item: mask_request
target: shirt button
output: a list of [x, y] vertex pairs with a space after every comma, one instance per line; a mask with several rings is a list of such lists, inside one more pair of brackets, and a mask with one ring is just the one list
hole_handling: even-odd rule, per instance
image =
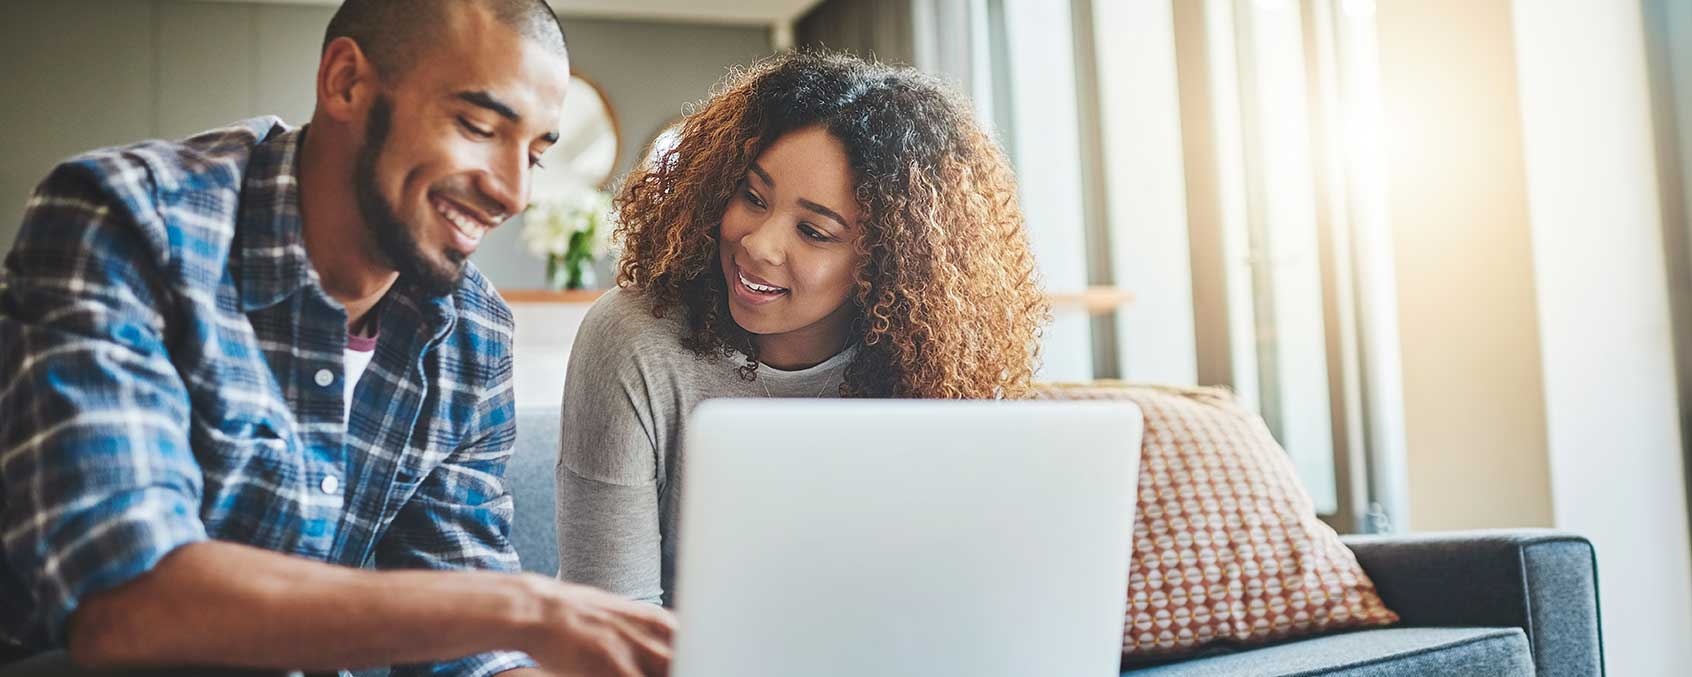
[[329, 369], [321, 369], [315, 373], [315, 381], [317, 385], [324, 387], [330, 386], [334, 380], [334, 375]]
[[339, 489], [339, 481], [337, 477], [333, 476], [327, 476], [322, 479], [320, 486], [321, 490], [326, 494], [336, 494]]

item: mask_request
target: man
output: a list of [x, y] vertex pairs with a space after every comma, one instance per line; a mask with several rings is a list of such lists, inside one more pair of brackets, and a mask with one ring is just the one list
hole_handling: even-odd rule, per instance
[[402, 663], [396, 673], [486, 675], [508, 671], [606, 675], [660, 674], [666, 670], [673, 620], [663, 609], [547, 578], [520, 574], [508, 537], [512, 504], [502, 478], [514, 437], [510, 312], [467, 258], [487, 231], [525, 208], [532, 165], [556, 139], [569, 70], [561, 28], [542, 0], [347, 0], [329, 25], [316, 81], [317, 107], [309, 125], [294, 131], [263, 118], [175, 143], [153, 142], [90, 153], [60, 165], [37, 189], [4, 269], [9, 286], [0, 296], [0, 638], [31, 652], [68, 647], [70, 661], [86, 667], [195, 665], [318, 671]]

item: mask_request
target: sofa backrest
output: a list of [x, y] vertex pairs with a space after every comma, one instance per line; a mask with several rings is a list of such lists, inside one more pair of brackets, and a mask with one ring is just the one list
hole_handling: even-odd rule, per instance
[[517, 433], [514, 451], [506, 470], [506, 481], [514, 496], [515, 506], [512, 539], [524, 570], [550, 576], [557, 575], [558, 565], [556, 531], [555, 470], [560, 434], [560, 407], [555, 405], [518, 408]]

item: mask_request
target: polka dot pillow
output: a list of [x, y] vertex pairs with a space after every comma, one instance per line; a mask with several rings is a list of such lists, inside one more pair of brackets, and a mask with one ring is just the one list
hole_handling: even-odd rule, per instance
[[1316, 517], [1313, 503], [1299, 483], [1292, 462], [1257, 415], [1238, 404], [1228, 391], [1219, 389], [1181, 389], [1103, 384], [1041, 386], [1033, 396], [1038, 399], [1127, 399], [1137, 404], [1146, 416], [1123, 647], [1125, 663], [1178, 657], [1214, 647], [1258, 645], [1327, 632], [1393, 624], [1399, 617], [1385, 607], [1368, 577], [1334, 531]]

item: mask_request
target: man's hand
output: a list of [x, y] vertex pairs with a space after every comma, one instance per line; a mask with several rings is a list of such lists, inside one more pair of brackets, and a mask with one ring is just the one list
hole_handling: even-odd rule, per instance
[[662, 677], [668, 673], [672, 653], [671, 644], [676, 625], [673, 615], [666, 609], [648, 603], [634, 601], [593, 588], [549, 581], [555, 585], [549, 594], [543, 620], [525, 639], [521, 648], [543, 668], [559, 675], [604, 677]]

